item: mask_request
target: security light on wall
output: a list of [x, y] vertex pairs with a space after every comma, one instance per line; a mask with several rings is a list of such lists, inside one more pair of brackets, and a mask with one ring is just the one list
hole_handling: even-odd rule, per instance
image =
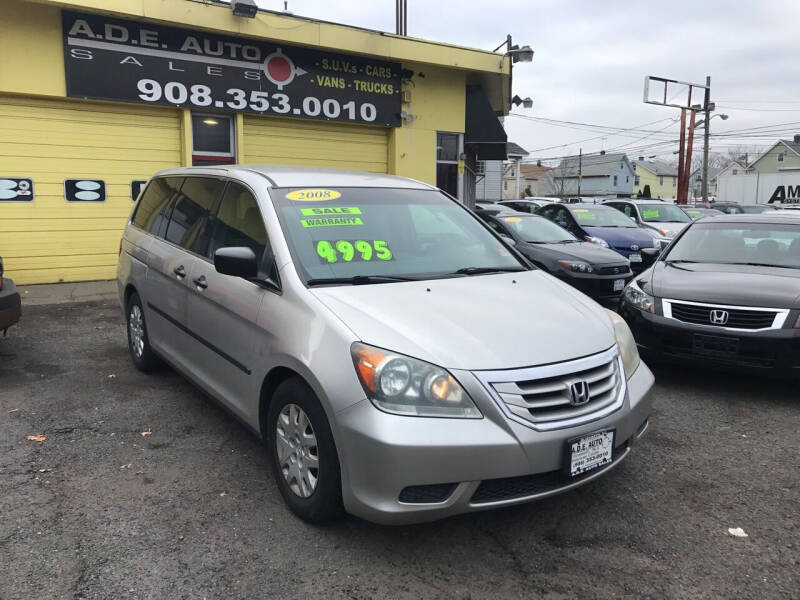
[[514, 105], [518, 107], [521, 105], [525, 108], [533, 108], [533, 102], [532, 98], [528, 97], [524, 98], [524, 99], [517, 95], [515, 95], [511, 101]]
[[258, 8], [254, 1], [255, 0], [231, 0], [230, 5], [232, 11], [235, 16], [249, 18], [254, 18], [258, 12]]

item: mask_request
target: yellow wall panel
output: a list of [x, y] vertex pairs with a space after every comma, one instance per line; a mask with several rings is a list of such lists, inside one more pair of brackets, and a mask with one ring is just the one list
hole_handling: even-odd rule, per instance
[[244, 115], [244, 152], [248, 164], [301, 165], [387, 173], [388, 141], [387, 129], [370, 126]]
[[[0, 250], [8, 276], [20, 284], [114, 278], [115, 274], [119, 241], [131, 208], [130, 185], [133, 179], [148, 179], [155, 171], [181, 165], [180, 123], [177, 109], [65, 100], [38, 99], [0, 94], [0, 175], [33, 178], [35, 196], [33, 202], [0, 202]], [[68, 203], [64, 197], [63, 180], [78, 177], [101, 179], [106, 183], [107, 201], [96, 203]]]

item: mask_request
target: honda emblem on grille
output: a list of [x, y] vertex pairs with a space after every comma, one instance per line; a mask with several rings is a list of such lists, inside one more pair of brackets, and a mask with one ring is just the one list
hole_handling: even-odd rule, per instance
[[718, 325], [723, 325], [727, 324], [729, 317], [728, 311], [718, 309], [710, 310], [710, 323]]
[[590, 399], [590, 395], [588, 383], [585, 381], [578, 381], [570, 385], [570, 404], [574, 406], [581, 406], [587, 403]]

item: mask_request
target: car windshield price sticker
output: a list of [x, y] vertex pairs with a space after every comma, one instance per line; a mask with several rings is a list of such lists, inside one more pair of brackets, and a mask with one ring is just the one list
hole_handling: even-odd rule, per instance
[[67, 96], [122, 101], [316, 119], [399, 126], [401, 107], [401, 65], [397, 63], [273, 43], [247, 38], [239, 38], [102, 16], [63, 11], [62, 18]]
[[286, 198], [293, 201], [314, 202], [326, 201], [336, 199], [341, 197], [341, 193], [335, 190], [323, 189], [302, 189], [290, 192], [286, 194]]
[[0, 174], [0, 201], [32, 201], [34, 196], [33, 189], [33, 183], [32, 179], [26, 178], [5, 177]]
[[642, 213], [643, 218], [648, 219], [655, 219], [659, 218], [659, 210], [657, 209], [653, 209], [651, 210], [643, 210]]
[[316, 251], [322, 263], [328, 263], [377, 260], [384, 261], [394, 260], [393, 254], [384, 240], [322, 240], [315, 243]]

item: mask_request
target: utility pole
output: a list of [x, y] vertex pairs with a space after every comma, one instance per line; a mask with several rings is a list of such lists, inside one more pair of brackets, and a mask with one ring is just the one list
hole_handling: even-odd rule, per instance
[[582, 170], [582, 148], [579, 148], [579, 167], [578, 178], [577, 195], [580, 196], [581, 194]]
[[704, 107], [705, 118], [704, 125], [704, 146], [703, 155], [702, 178], [702, 196], [704, 204], [708, 204], [708, 175], [709, 153], [710, 126], [711, 116], [710, 87], [711, 79], [708, 75], [706, 78], [706, 85]]

